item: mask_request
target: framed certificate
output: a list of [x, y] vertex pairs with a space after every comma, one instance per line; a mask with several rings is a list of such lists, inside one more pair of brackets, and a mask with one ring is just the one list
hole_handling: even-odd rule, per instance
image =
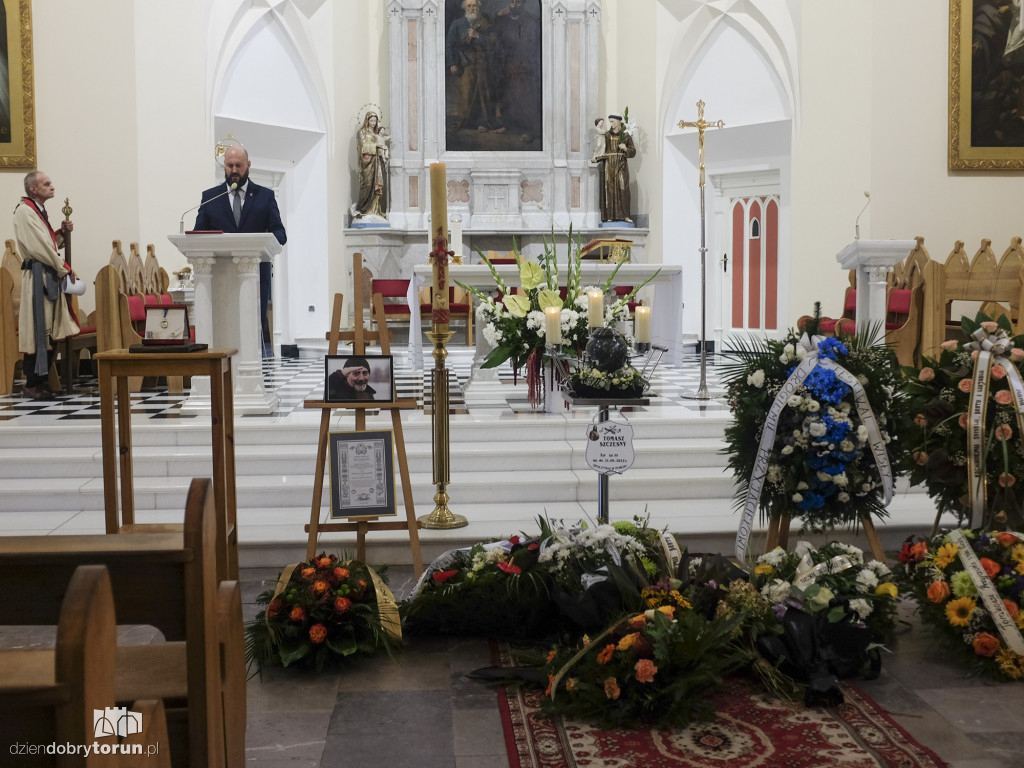
[[343, 518], [397, 516], [395, 489], [393, 448], [393, 434], [391, 430], [329, 433], [330, 454], [331, 514], [332, 519]]
[[145, 329], [142, 341], [142, 345], [169, 346], [187, 344], [190, 340], [190, 330], [188, 314], [186, 305], [171, 304], [146, 307]]

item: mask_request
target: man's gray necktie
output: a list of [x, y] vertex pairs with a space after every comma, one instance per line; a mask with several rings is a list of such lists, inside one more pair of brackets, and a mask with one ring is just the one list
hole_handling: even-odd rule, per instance
[[240, 192], [236, 190], [232, 192], [232, 211], [236, 227], [239, 226], [241, 217], [241, 211]]

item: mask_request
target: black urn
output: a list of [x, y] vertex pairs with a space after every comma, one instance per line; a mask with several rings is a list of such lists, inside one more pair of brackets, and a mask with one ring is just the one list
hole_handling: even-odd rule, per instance
[[610, 373], [622, 368], [628, 360], [628, 346], [623, 336], [613, 329], [606, 327], [593, 328], [585, 349], [585, 353], [592, 366], [601, 372]]

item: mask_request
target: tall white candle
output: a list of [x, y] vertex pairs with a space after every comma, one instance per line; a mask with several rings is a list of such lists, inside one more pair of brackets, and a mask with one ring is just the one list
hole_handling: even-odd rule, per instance
[[545, 327], [546, 343], [553, 345], [562, 343], [560, 314], [560, 308], [555, 306], [545, 307]]
[[635, 338], [638, 343], [649, 343], [651, 339], [651, 308], [647, 306], [637, 306], [635, 309], [634, 326], [635, 324], [634, 332]]
[[460, 260], [463, 254], [463, 248], [462, 235], [463, 231], [462, 216], [459, 214], [453, 214], [450, 218], [450, 244], [449, 248], [454, 254], [454, 260]]
[[588, 323], [589, 327], [604, 327], [604, 313], [603, 292], [600, 290], [593, 290], [588, 293]]

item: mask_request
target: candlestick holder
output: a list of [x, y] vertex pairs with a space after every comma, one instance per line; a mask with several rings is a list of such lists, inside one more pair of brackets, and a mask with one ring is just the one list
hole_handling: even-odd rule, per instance
[[431, 331], [426, 334], [433, 345], [434, 368], [431, 372], [432, 395], [433, 399], [432, 422], [433, 483], [437, 487], [434, 497], [435, 507], [430, 515], [418, 517], [422, 527], [429, 529], [453, 529], [468, 525], [468, 518], [452, 513], [448, 507], [449, 497], [447, 487], [450, 481], [449, 378], [446, 366], [447, 351], [446, 346], [453, 334], [450, 329], [447, 296], [447, 267], [450, 254], [443, 229], [439, 227], [431, 257], [434, 268], [436, 289], [434, 293]]

